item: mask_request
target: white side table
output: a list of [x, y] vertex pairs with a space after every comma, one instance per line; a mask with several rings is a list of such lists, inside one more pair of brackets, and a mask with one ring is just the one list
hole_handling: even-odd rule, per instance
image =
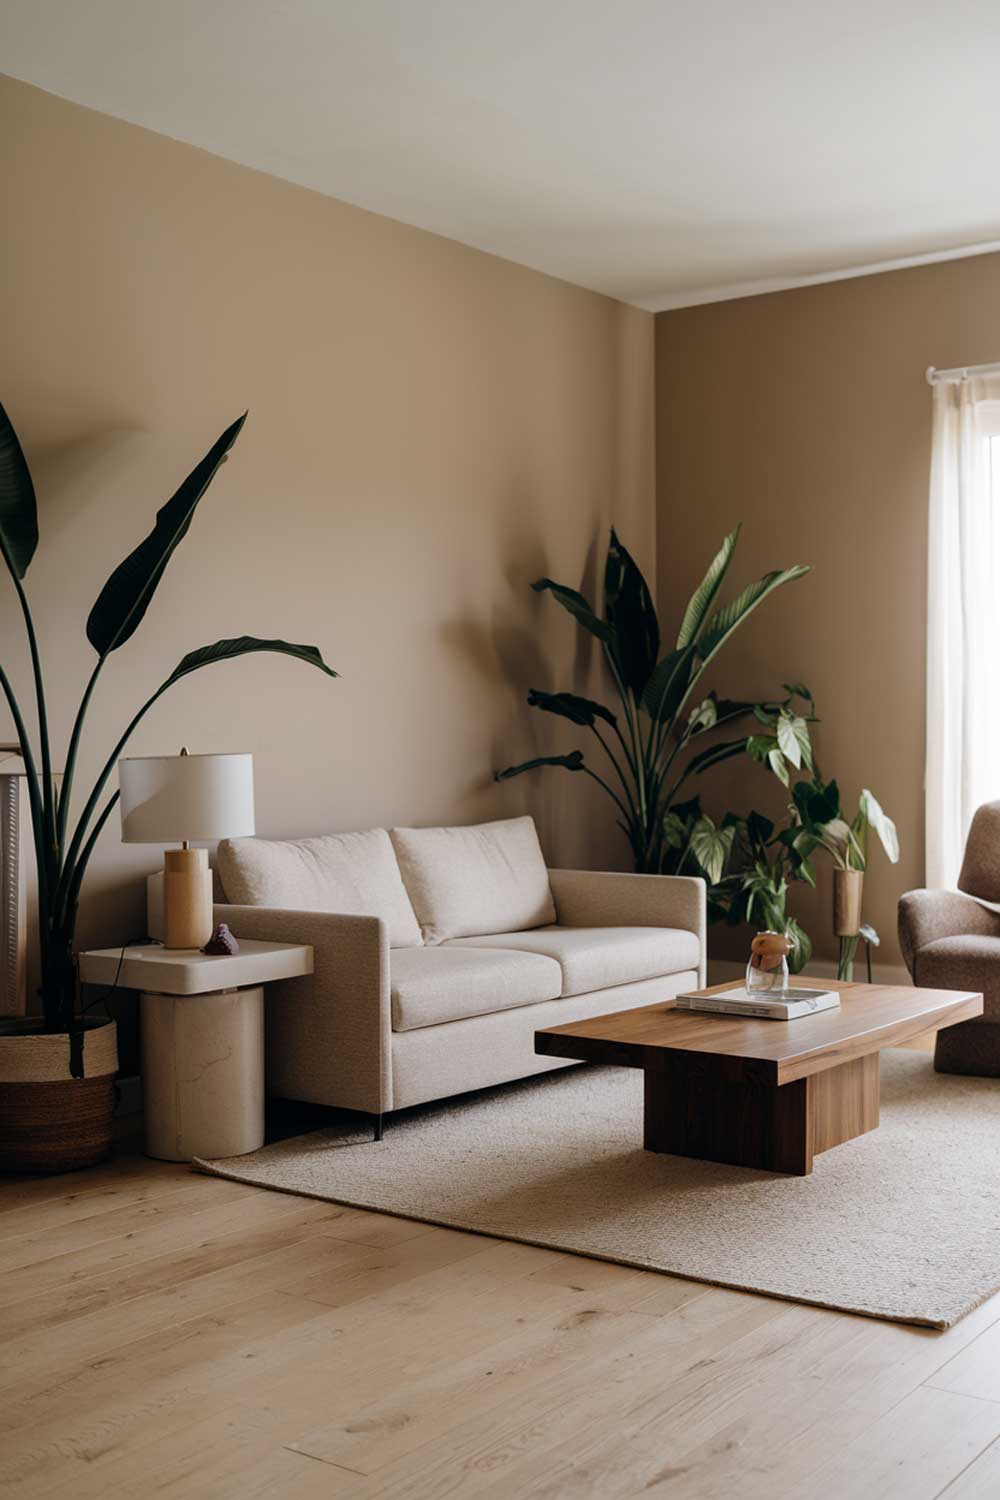
[[313, 973], [313, 947], [242, 940], [237, 955], [206, 955], [197, 950], [172, 950], [151, 946], [117, 947], [80, 954], [80, 979], [85, 983], [141, 990], [142, 1062], [145, 1153], [154, 1158], [175, 1161], [239, 1155], [258, 1149], [264, 1142], [264, 982]]

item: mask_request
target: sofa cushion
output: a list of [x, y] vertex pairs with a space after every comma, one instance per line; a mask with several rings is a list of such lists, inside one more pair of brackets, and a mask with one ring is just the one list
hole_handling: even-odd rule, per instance
[[404, 882], [427, 944], [438, 944], [448, 939], [533, 928], [555, 921], [556, 914], [546, 868], [533, 821], [529, 816], [472, 826], [394, 829], [391, 836]]
[[572, 996], [603, 988], [698, 968], [701, 958], [699, 940], [695, 934], [687, 930], [657, 927], [605, 927], [583, 928], [551, 926], [534, 930], [455, 940], [447, 945], [456, 948], [481, 945], [522, 951], [546, 956], [557, 961], [562, 973], [562, 996]]
[[381, 828], [367, 831], [279, 841], [251, 838], [224, 840], [218, 846], [217, 863], [228, 902], [235, 904], [377, 916], [386, 923], [390, 947], [421, 946], [421, 932], [400, 875], [389, 834]]
[[982, 993], [984, 998], [983, 1022], [1000, 1022], [1000, 936], [963, 935], [940, 938], [921, 947], [915, 957], [914, 980], [920, 987], [963, 990]]
[[392, 1024], [394, 1031], [406, 1031], [558, 998], [563, 978], [558, 964], [549, 957], [526, 952], [434, 946], [394, 951], [390, 957], [390, 975]]

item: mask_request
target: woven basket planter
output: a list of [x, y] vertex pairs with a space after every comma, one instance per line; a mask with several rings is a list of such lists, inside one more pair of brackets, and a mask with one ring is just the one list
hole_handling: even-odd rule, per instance
[[40, 1032], [30, 1023], [14, 1034], [0, 1034], [0, 1169], [8, 1171], [59, 1172], [88, 1167], [104, 1159], [111, 1149], [115, 1075], [117, 1068], [117, 1030], [114, 1021], [86, 1027], [83, 1040], [84, 1078], [71, 1077], [69, 1036]]

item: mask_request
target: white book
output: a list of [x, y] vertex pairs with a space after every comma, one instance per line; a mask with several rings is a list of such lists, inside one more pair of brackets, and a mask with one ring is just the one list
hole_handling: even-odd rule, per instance
[[795, 988], [750, 994], [744, 986], [710, 994], [702, 992], [690, 992], [678, 995], [675, 1001], [676, 1008], [702, 1012], [788, 1021], [840, 1007], [840, 997], [837, 992], [800, 988]]

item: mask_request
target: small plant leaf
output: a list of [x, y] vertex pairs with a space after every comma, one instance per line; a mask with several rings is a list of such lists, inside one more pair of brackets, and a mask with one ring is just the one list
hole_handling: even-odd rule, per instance
[[735, 827], [719, 828], [707, 816], [703, 816], [692, 831], [690, 842], [691, 852], [701, 867], [709, 884], [714, 886], [720, 880], [733, 845], [735, 834]]
[[536, 758], [496, 773], [494, 779], [499, 782], [512, 778], [527, 771], [546, 766], [557, 766], [572, 771], [584, 770], [584, 759], [583, 752], [576, 750], [565, 755], [545, 756]]
[[557, 583], [545, 576], [531, 584], [532, 589], [537, 592], [549, 591], [558, 602], [586, 629], [603, 642], [608, 643], [611, 638], [611, 628], [595, 614], [589, 603], [583, 595], [577, 591]]
[[894, 823], [883, 810], [875, 797], [868, 789], [861, 792], [860, 803], [860, 811], [869, 824], [876, 832], [891, 863], [898, 862], [900, 851], [898, 834]]
[[552, 694], [532, 688], [528, 694], [527, 700], [530, 705], [565, 718], [580, 726], [592, 727], [598, 718], [614, 727], [617, 722], [616, 715], [600, 703], [571, 693]]

